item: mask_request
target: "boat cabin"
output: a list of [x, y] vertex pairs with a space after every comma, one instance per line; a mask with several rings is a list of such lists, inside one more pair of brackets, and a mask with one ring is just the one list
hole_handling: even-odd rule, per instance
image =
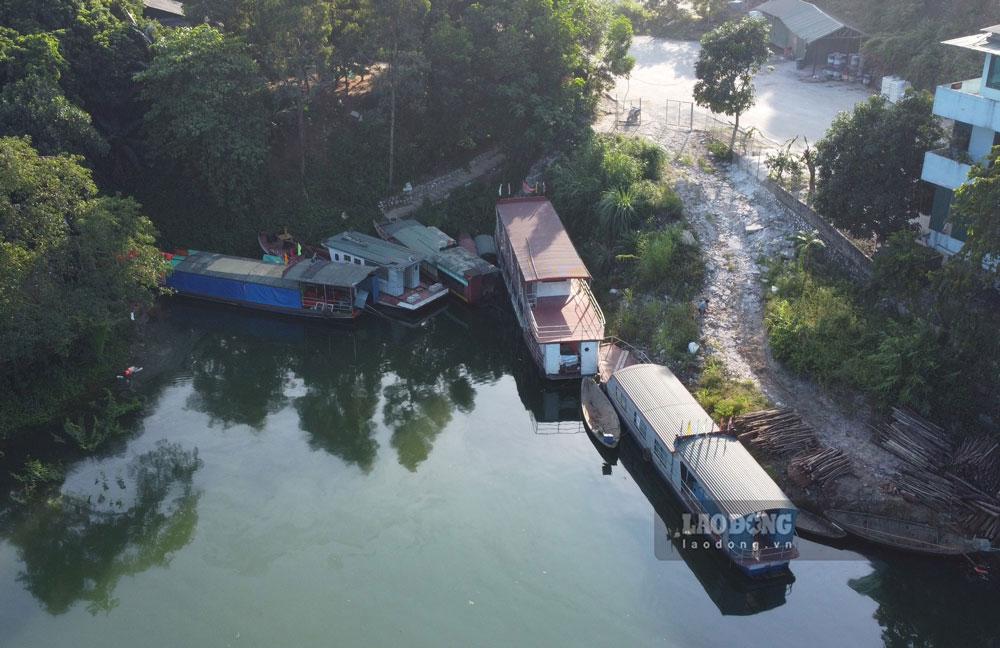
[[329, 250], [331, 262], [375, 267], [381, 283], [381, 289], [385, 294], [400, 297], [408, 290], [417, 288], [420, 284], [420, 267], [423, 257], [404, 247], [368, 235], [353, 231], [348, 231], [331, 236], [324, 241], [324, 246]]
[[493, 293], [497, 280], [498, 268], [462, 246], [454, 239], [436, 227], [424, 225], [414, 220], [405, 219], [376, 225], [380, 235], [423, 256], [425, 260], [424, 269], [435, 281], [440, 281], [454, 294], [468, 303], [472, 304]]
[[615, 371], [607, 384], [608, 396], [629, 431], [650, 454], [653, 465], [691, 513], [705, 514], [712, 524], [707, 528], [715, 539], [722, 542], [723, 551], [736, 566], [749, 575], [755, 576], [783, 569], [798, 554], [794, 542], [796, 508], [780, 488], [737, 439], [722, 433], [690, 393], [666, 366], [652, 364], [637, 364]]
[[551, 379], [587, 376], [597, 374], [599, 344], [604, 337], [605, 319], [590, 288], [591, 275], [575, 249], [558, 215], [549, 201], [542, 197], [523, 197], [499, 200], [496, 206], [497, 218], [495, 238], [498, 259], [512, 303], [532, 355], [545, 376]]

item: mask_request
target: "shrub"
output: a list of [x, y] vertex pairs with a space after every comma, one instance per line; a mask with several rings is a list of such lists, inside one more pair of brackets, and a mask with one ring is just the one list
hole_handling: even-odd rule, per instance
[[610, 321], [610, 329], [612, 334], [631, 343], [643, 345], [652, 340], [657, 328], [664, 320], [666, 305], [661, 301], [655, 299], [642, 301], [635, 298], [631, 290], [626, 290], [623, 298], [614, 316]]
[[641, 234], [638, 243], [638, 255], [637, 276], [640, 286], [649, 289], [661, 290], [679, 298], [687, 298], [701, 287], [704, 276], [704, 267], [698, 246], [685, 241], [685, 230], [681, 224], [674, 224], [660, 231]]
[[738, 415], [762, 409], [767, 406], [767, 400], [753, 382], [733, 379], [720, 360], [713, 358], [707, 362], [701, 376], [694, 396], [716, 422]]
[[660, 216], [672, 220], [678, 220], [683, 214], [683, 202], [674, 190], [665, 184], [647, 180], [639, 183], [634, 187], [637, 193], [637, 201], [636, 206], [638, 214], [644, 221], [648, 221], [652, 218]]
[[696, 316], [696, 310], [690, 303], [684, 302], [670, 304], [664, 309], [662, 315], [662, 322], [658, 327], [653, 338], [653, 345], [656, 349], [665, 353], [673, 359], [683, 358], [688, 352], [688, 343], [699, 339], [699, 328]]
[[711, 156], [717, 160], [727, 162], [732, 160], [733, 152], [727, 143], [714, 139], [707, 142], [707, 149]]
[[892, 234], [874, 257], [873, 268], [873, 285], [880, 293], [894, 295], [910, 299], [916, 298], [924, 288], [929, 285], [929, 273], [941, 266], [941, 258], [939, 254], [917, 242], [913, 232], [906, 230]]

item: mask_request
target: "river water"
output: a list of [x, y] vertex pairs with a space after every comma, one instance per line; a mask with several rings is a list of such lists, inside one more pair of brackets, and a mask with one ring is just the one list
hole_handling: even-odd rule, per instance
[[[419, 326], [407, 326], [371, 318], [354, 332], [176, 301], [168, 307], [170, 340], [186, 340], [171, 370], [139, 387], [149, 402], [133, 433], [100, 455], [69, 465], [61, 499], [5, 510], [0, 518], [0, 646], [369, 646], [588, 645], [747, 646], [998, 645], [1000, 596], [987, 586], [966, 582], [957, 563], [858, 553], [859, 547], [826, 548], [825, 559], [792, 562], [793, 579], [760, 587], [735, 576], [713, 552], [687, 553], [653, 535], [677, 519], [676, 505], [629, 440], [616, 456], [602, 456], [579, 425], [575, 390], [549, 388], [538, 379], [509, 317], [503, 310], [450, 308]], [[817, 546], [801, 539], [802, 552], [816, 556]]]

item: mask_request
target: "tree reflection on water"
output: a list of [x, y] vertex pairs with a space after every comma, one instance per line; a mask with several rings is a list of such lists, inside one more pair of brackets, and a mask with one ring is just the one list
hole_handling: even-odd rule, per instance
[[52, 501], [38, 503], [14, 514], [5, 531], [7, 538], [17, 549], [23, 568], [17, 579], [52, 614], [63, 614], [79, 601], [85, 602], [90, 613], [109, 612], [119, 604], [113, 592], [122, 577], [138, 574], [154, 567], [168, 565], [173, 555], [191, 541], [198, 521], [197, 509], [199, 494], [192, 488], [192, 476], [201, 464], [196, 450], [185, 450], [179, 445], [161, 441], [156, 448], [135, 458], [124, 473], [110, 480], [101, 472], [95, 475], [93, 493], [69, 492]]

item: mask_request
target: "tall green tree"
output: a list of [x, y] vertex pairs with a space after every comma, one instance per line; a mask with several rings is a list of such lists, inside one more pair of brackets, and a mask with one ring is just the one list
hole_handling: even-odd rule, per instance
[[907, 227], [909, 221], [917, 216], [921, 171], [925, 152], [938, 144], [944, 134], [932, 112], [933, 99], [929, 93], [912, 93], [894, 105], [879, 95], [858, 104], [851, 113], [842, 113], [836, 117], [823, 140], [817, 143], [815, 159], [818, 173], [814, 204], [818, 211], [837, 226], [857, 236], [885, 239], [891, 233]]
[[[100, 196], [91, 176], [76, 156], [41, 157], [27, 138], [0, 138], [0, 259], [0, 349], [0, 405], [6, 415], [0, 419], [0, 436], [13, 427], [53, 415], [51, 399], [60, 396], [70, 397], [87, 388], [80, 377], [87, 374], [88, 364], [100, 365], [108, 337], [127, 320], [130, 311], [150, 303], [164, 266], [153, 242], [154, 228], [132, 199]], [[37, 375], [43, 377], [47, 388], [38, 383]]]
[[953, 212], [957, 224], [966, 228], [968, 238], [962, 251], [967, 251], [975, 265], [980, 266], [987, 257], [994, 263], [1000, 261], [1000, 146], [995, 146], [985, 160], [974, 166], [969, 175], [969, 180], [956, 190]]
[[27, 135], [32, 137], [39, 149], [46, 153], [67, 152], [101, 154], [107, 146], [92, 125], [90, 115], [66, 97], [59, 81], [68, 66], [60, 51], [58, 38], [50, 33], [22, 35], [8, 28], [0, 29], [0, 135]]
[[703, 36], [696, 68], [697, 81], [693, 92], [696, 103], [715, 112], [734, 117], [735, 122], [729, 146], [733, 148], [739, 127], [740, 116], [754, 104], [755, 98], [753, 78], [767, 60], [769, 25], [761, 19], [746, 18], [741, 20], [724, 23]]
[[191, 179], [221, 207], [237, 207], [248, 203], [251, 192], [259, 182], [266, 156], [269, 112], [265, 92], [265, 82], [245, 43], [238, 37], [226, 35], [209, 25], [169, 30], [154, 46], [154, 57], [148, 69], [135, 76], [142, 85], [142, 97], [150, 104], [145, 119], [149, 144], [160, 161], [174, 165], [182, 175]]

